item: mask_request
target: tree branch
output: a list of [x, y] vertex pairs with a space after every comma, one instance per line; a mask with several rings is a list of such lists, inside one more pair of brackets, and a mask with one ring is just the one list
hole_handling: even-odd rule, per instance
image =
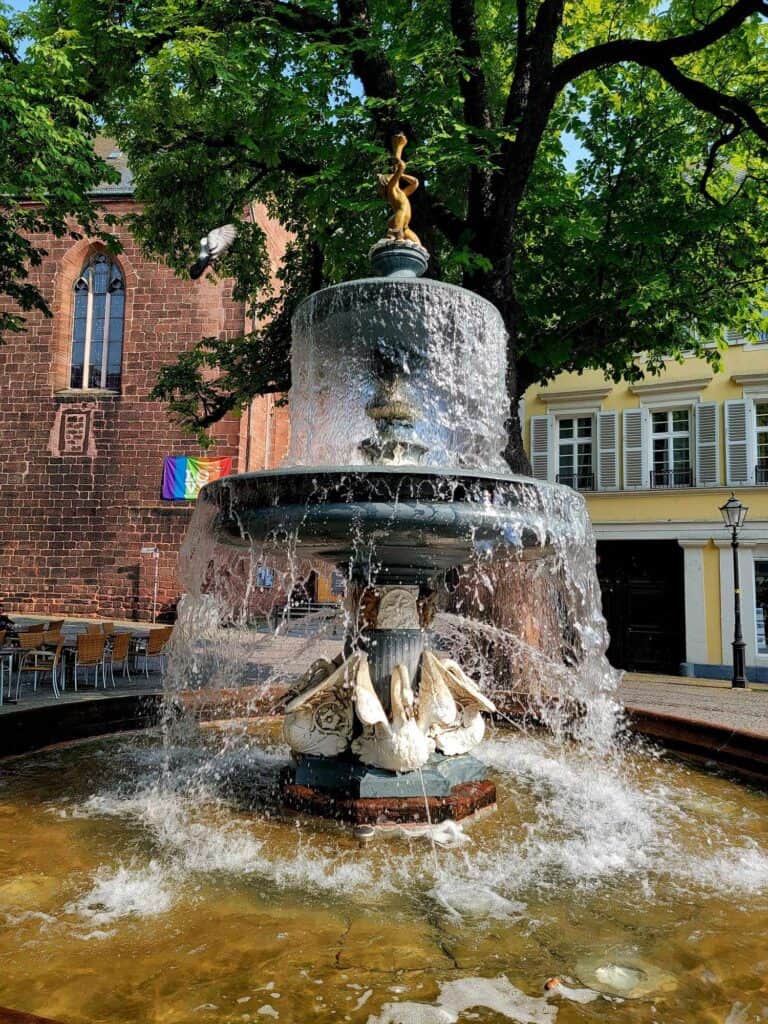
[[527, 0], [516, 0], [517, 12], [517, 51], [519, 53], [523, 49], [528, 31], [528, 19]]
[[668, 83], [691, 102], [694, 106], [726, 123], [736, 126], [746, 126], [764, 141], [768, 143], [768, 124], [764, 122], [750, 104], [738, 97], [730, 96], [715, 89], [696, 79], [688, 77], [670, 60], [660, 60], [654, 64], [646, 65], [654, 68]]
[[458, 44], [457, 48], [461, 57], [462, 71], [459, 76], [459, 86], [463, 99], [465, 120], [470, 126], [487, 129], [492, 125], [487, 93], [487, 88], [482, 66], [482, 53], [477, 28], [474, 0], [451, 0], [450, 7], [451, 28]]
[[710, 147], [702, 177], [699, 183], [699, 191], [706, 200], [714, 205], [721, 205], [717, 199], [709, 192], [707, 186], [715, 167], [718, 151], [734, 140], [743, 130], [742, 126], [735, 125], [724, 131]]
[[[482, 67], [482, 54], [477, 27], [474, 0], [451, 0], [450, 7], [451, 28], [458, 44], [457, 49], [460, 57], [459, 88], [463, 99], [464, 117], [469, 127], [490, 130], [492, 122], [486, 82]], [[472, 235], [479, 238], [484, 233], [485, 221], [490, 209], [491, 197], [490, 189], [491, 173], [487, 168], [474, 166], [470, 169], [468, 191], [467, 224]]]
[[764, 0], [737, 0], [736, 4], [706, 26], [689, 33], [662, 40], [647, 40], [632, 38], [609, 41], [589, 48], [566, 59], [555, 67], [550, 78], [552, 88], [558, 93], [570, 82], [585, 73], [618, 63], [632, 62], [654, 67], [659, 60], [669, 60], [698, 52], [727, 35], [754, 14], [768, 14], [768, 2]]
[[467, 224], [464, 219], [453, 213], [445, 204], [438, 200], [425, 188], [420, 188], [414, 198], [418, 199], [425, 215], [432, 223], [446, 238], [453, 245], [458, 245], [467, 231]]
[[351, 50], [351, 68], [353, 73], [361, 82], [367, 96], [385, 101], [385, 105], [374, 109], [373, 116], [375, 125], [387, 143], [391, 134], [403, 125], [395, 124], [396, 114], [396, 103], [399, 92], [394, 72], [383, 51], [371, 45], [373, 34], [367, 0], [338, 0], [338, 6], [340, 26], [348, 31]]

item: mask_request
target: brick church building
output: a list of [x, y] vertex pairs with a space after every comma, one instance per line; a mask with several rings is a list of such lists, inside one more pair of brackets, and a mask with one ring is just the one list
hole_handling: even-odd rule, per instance
[[[166, 406], [149, 398], [160, 368], [204, 336], [234, 337], [249, 329], [243, 304], [232, 299], [232, 282], [212, 283], [208, 274], [196, 281], [179, 279], [162, 263], [146, 257], [126, 229], [114, 228], [123, 250], [114, 258], [95, 240], [47, 237], [33, 238], [48, 254], [30, 276], [47, 300], [54, 317], [29, 313], [24, 333], [8, 336], [0, 349], [0, 597], [7, 611], [63, 615], [97, 615], [146, 620], [152, 618], [156, 568], [158, 573], [157, 614], [170, 610], [179, 596], [177, 565], [179, 549], [188, 526], [194, 502], [161, 499], [162, 468], [166, 456], [231, 456], [233, 471], [259, 470], [279, 464], [288, 444], [288, 413], [270, 397], [257, 399], [242, 417], [229, 416], [216, 426], [214, 451], [205, 452], [169, 418]], [[121, 181], [98, 189], [98, 199], [105, 212], [122, 215], [135, 210], [130, 173], [121, 154], [108, 140], [98, 140], [102, 155], [121, 172]], [[285, 233], [258, 209], [276, 263], [285, 247]]]

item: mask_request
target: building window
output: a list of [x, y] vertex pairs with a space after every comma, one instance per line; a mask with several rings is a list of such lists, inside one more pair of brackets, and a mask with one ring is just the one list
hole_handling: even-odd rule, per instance
[[756, 631], [756, 641], [758, 654], [768, 654], [768, 642], [766, 638], [766, 626], [768, 619], [768, 560], [755, 560]]
[[558, 467], [557, 482], [579, 490], [594, 490], [593, 445], [593, 418], [589, 416], [574, 417], [558, 419]]
[[651, 412], [652, 458], [651, 487], [681, 487], [694, 485], [691, 458], [691, 409], [676, 409]]
[[757, 401], [755, 405], [756, 443], [756, 459], [755, 482], [759, 484], [768, 484], [768, 401]]
[[118, 265], [103, 253], [97, 253], [90, 257], [74, 287], [74, 304], [70, 388], [120, 391], [125, 292], [123, 276]]

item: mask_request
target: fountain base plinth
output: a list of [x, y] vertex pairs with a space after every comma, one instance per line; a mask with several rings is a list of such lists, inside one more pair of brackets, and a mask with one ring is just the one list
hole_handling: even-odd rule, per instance
[[419, 798], [448, 796], [457, 785], [485, 781], [487, 772], [484, 765], [470, 754], [448, 757], [435, 752], [421, 771], [397, 773], [364, 764], [356, 759], [330, 758], [311, 755], [295, 755], [296, 767], [293, 781], [298, 785], [327, 791], [331, 794], [359, 798]]
[[393, 797], [359, 798], [346, 796], [326, 790], [289, 783], [283, 793], [283, 801], [286, 808], [294, 811], [357, 825], [372, 825], [380, 827], [437, 824], [450, 820], [459, 821], [482, 813], [489, 813], [496, 809], [496, 787], [490, 780], [458, 784], [446, 796]]
[[354, 824], [387, 825], [436, 824], [449, 820], [459, 821], [482, 811], [492, 811], [496, 804], [496, 786], [487, 779], [485, 765], [470, 755], [447, 757], [435, 752], [421, 771], [397, 773], [366, 765], [355, 759], [343, 757], [329, 758], [307, 755], [295, 755], [296, 765], [292, 781], [284, 788], [283, 801], [287, 809]]

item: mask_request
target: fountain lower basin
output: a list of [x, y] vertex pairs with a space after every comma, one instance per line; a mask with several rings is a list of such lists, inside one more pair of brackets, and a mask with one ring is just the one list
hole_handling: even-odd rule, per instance
[[[495, 1024], [534, 1018], [552, 1024], [645, 1024], [649, 1019], [694, 1024], [707, 1020], [759, 1019], [766, 1000], [758, 966], [764, 958], [764, 924], [768, 910], [768, 801], [764, 794], [672, 762], [630, 753], [621, 765], [533, 735], [496, 733], [480, 752], [500, 792], [499, 812], [466, 830], [464, 846], [438, 847], [436, 865], [427, 837], [381, 835], [363, 849], [348, 831], [280, 816], [273, 795], [288, 755], [274, 727], [230, 722], [184, 734], [164, 746], [159, 733], [91, 741], [4, 763], [0, 813], [0, 901], [3, 1004], [74, 1024], [162, 1020], [168, 1024], [241, 1024], [251, 1021], [338, 1021], [349, 1015], [355, 1024], [440, 1019], [441, 1001], [463, 984], [477, 1001], [467, 1011]], [[604, 988], [583, 1004], [564, 994], [545, 999], [541, 987], [554, 974], [568, 991]], [[635, 980], [640, 968], [649, 983], [642, 991]]]

